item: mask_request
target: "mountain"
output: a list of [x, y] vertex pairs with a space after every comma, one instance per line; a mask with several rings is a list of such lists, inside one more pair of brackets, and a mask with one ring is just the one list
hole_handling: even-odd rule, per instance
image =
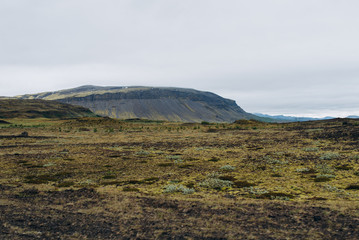
[[200, 122], [204, 121], [213, 122], [232, 122], [239, 119], [261, 119], [258, 117], [246, 112], [235, 103], [235, 101], [223, 98], [213, 93], [184, 88], [158, 87], [110, 87], [88, 86], [81, 86], [81, 87], [53, 92], [48, 92], [36, 94], [29, 94], [16, 97], [22, 99], [36, 99], [55, 100], [64, 103], [81, 106], [91, 109], [96, 114], [120, 119], [141, 118], [153, 120], [161, 120], [185, 122]]
[[4, 119], [15, 118], [59, 118], [57, 119], [80, 117], [92, 117], [96, 115], [89, 110], [83, 107], [75, 106], [68, 104], [61, 103], [53, 101], [40, 100], [20, 99], [0, 99], [0, 118]]
[[[297, 122], [308, 121], [323, 120], [332, 119], [335, 117], [330, 117], [328, 116], [323, 118], [319, 118], [301, 117], [288, 116], [280, 115], [270, 115], [258, 113], [254, 113], [254, 115], [264, 118], [267, 118], [275, 120], [279, 122]], [[351, 116], [351, 118], [355, 118], [355, 116]]]

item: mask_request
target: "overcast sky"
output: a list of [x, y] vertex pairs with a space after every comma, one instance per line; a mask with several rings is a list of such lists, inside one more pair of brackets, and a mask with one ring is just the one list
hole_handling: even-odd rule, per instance
[[81, 85], [124, 86], [142, 85], [147, 86], [168, 86], [192, 88], [213, 92], [236, 101], [239, 106], [249, 112], [306, 116], [344, 116], [359, 113], [359, 0], [334, 0], [166, 0], [0, 0], [0, 96], [10, 96], [76, 87]]

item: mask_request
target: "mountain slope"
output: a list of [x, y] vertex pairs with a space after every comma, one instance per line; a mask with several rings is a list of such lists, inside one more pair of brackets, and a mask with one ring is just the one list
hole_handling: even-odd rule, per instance
[[154, 120], [166, 120], [171, 121], [194, 122], [208, 121], [209, 122], [232, 122], [239, 119], [260, 119], [260, 118], [246, 112], [237, 105], [235, 101], [223, 98], [213, 93], [181, 88], [149, 87], [109, 87], [83, 86], [78, 88], [28, 95], [18, 96], [18, 98], [27, 99], [39, 99], [54, 100], [62, 102], [85, 107], [90, 109], [97, 114], [120, 119], [137, 118], [144, 118]]
[[90, 110], [83, 107], [51, 101], [42, 100], [18, 99], [0, 99], [0, 118], [6, 119], [11, 118], [64, 118], [85, 117], [96, 116]]

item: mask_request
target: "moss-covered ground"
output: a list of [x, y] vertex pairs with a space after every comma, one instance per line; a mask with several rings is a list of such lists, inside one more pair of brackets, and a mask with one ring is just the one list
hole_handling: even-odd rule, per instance
[[359, 239], [359, 206], [359, 120], [339, 119], [300, 123], [271, 124], [252, 121], [240, 121], [230, 124], [207, 124], [174, 123], [136, 120], [121, 121], [105, 118], [83, 118], [70, 120], [22, 119], [6, 119], [10, 124], [0, 123], [0, 235], [7, 239], [63, 238], [68, 239], [217, 239]]

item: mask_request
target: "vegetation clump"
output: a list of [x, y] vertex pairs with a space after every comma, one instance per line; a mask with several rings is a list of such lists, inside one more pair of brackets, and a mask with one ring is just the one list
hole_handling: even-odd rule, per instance
[[235, 169], [235, 167], [230, 165], [225, 165], [221, 167], [220, 166], [220, 170], [225, 171], [234, 171]]
[[308, 168], [298, 168], [297, 167], [296, 172], [303, 173], [307, 173], [311, 170]]
[[232, 187], [233, 184], [235, 184], [231, 181], [226, 180], [222, 180], [218, 178], [208, 178], [206, 179], [200, 183], [200, 186], [206, 188], [219, 190], [223, 190], [221, 189]]
[[192, 194], [196, 191], [192, 188], [189, 188], [181, 184], [170, 184], [165, 186], [163, 192], [166, 193], [172, 193], [181, 192], [183, 194]]
[[284, 161], [276, 159], [270, 159], [270, 157], [267, 161], [268, 164], [276, 164], [281, 165], [288, 164], [288, 161]]
[[317, 147], [307, 147], [302, 149], [304, 150], [302, 151], [309, 152], [318, 152], [319, 150], [319, 148]]
[[317, 182], [324, 182], [332, 180], [334, 177], [335, 179], [335, 175], [329, 174], [320, 174], [316, 175], [316, 176], [314, 181]]
[[316, 168], [320, 173], [321, 174], [332, 174], [334, 173], [334, 169], [332, 169], [329, 165], [325, 164], [318, 164], [317, 166], [316, 164]]
[[340, 154], [333, 152], [329, 152], [327, 153], [323, 153], [325, 154], [321, 155], [320, 159], [323, 160], [331, 160], [338, 159], [340, 156]]

